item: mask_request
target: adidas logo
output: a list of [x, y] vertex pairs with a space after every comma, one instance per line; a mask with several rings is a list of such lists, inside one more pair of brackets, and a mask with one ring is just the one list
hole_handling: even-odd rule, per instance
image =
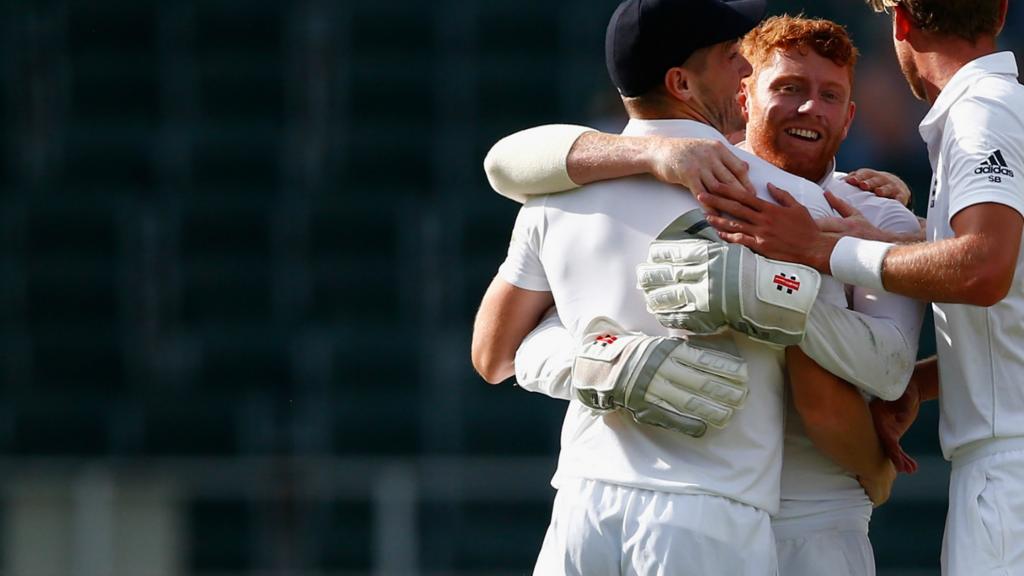
[[998, 149], [989, 155], [988, 159], [984, 160], [974, 171], [975, 174], [996, 174], [1014, 178], [1014, 172], [1006, 166], [1007, 164], [1000, 150]]

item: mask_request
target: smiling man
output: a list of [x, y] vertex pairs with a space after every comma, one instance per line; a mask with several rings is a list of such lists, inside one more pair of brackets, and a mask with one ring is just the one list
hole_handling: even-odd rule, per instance
[[[785, 16], [770, 18], [746, 35], [740, 47], [754, 69], [738, 99], [745, 114], [748, 149], [787, 171], [816, 182], [859, 209], [874, 224], [895, 234], [917, 234], [917, 219], [902, 206], [851, 186], [834, 169], [833, 158], [856, 112], [851, 97], [856, 51], [843, 28], [832, 22]], [[811, 443], [822, 438], [803, 423], [821, 417], [816, 405], [834, 400], [827, 388], [796, 381], [786, 423], [781, 506], [773, 521], [782, 575], [791, 576], [830, 574], [858, 576], [874, 575], [874, 561], [867, 535], [872, 506], [850, 471], [857, 466], [848, 460], [829, 459]], [[500, 192], [551, 192], [550, 184], [566, 180], [585, 182], [596, 177], [619, 176], [649, 170], [660, 176], [670, 172], [653, 160], [676, 157], [658, 150], [667, 148], [693, 155], [695, 142], [654, 138], [642, 139], [588, 132], [578, 137], [568, 129], [544, 127], [513, 135], [495, 147], [487, 160], [488, 174]], [[832, 372], [858, 384], [874, 395], [890, 398], [903, 388], [878, 389], [879, 384], [892, 381], [893, 367], [913, 358], [921, 319], [921, 305], [911, 300], [882, 292], [858, 289], [852, 293], [856, 310], [891, 321], [890, 346], [849, 352], [871, 336], [849, 323], [815, 324], [802, 345], [807, 355], [793, 347], [786, 353], [791, 369], [806, 367], [810, 356]], [[553, 315], [525, 340], [516, 355], [516, 373], [522, 387], [551, 393], [552, 381], [568, 377], [551, 358], [553, 350], [571, 345], [572, 340]], [[854, 440], [857, 421], [870, 420], [866, 406], [858, 397], [845, 416]], [[517, 170], [512, 165], [547, 166], [546, 170]], [[713, 186], [710, 178], [690, 181]], [[905, 354], [902, 360], [893, 360], [893, 351]], [[721, 160], [721, 156], [709, 155], [709, 164]], [[857, 395], [851, 386], [838, 391]]]

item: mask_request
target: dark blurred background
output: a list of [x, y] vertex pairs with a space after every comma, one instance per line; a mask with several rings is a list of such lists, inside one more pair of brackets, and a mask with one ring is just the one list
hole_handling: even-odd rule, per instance
[[[394, 2], [225, 0], [8, 0], [0, 5], [0, 95], [3, 105], [0, 210], [0, 572], [9, 576], [318, 575], [528, 575], [547, 525], [563, 404], [513, 387], [486, 385], [470, 367], [468, 345], [475, 306], [503, 257], [517, 206], [489, 191], [480, 163], [491, 142], [512, 131], [546, 122], [578, 122], [616, 130], [625, 122], [603, 66], [603, 32], [615, 0]], [[903, 174], [923, 202], [930, 172], [916, 126], [927, 107], [911, 100], [892, 55], [888, 20], [855, 1], [772, 2], [771, 12], [800, 12], [846, 22], [864, 54], [857, 76], [858, 119], [840, 158], [840, 168], [877, 167]], [[871, 529], [881, 576], [937, 574], [948, 468], [937, 453], [935, 406], [928, 406], [907, 441], [923, 470], [898, 482], [892, 502], [877, 512]], [[1007, 49], [1020, 43], [1024, 15], [1015, 3], [1004, 39]], [[934, 350], [928, 326], [922, 351]]]

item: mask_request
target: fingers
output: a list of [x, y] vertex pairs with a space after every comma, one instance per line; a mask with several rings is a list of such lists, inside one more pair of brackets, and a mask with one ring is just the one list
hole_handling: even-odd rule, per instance
[[759, 212], [739, 202], [719, 196], [709, 194], [705, 194], [697, 198], [701, 204], [709, 207], [720, 213], [727, 213], [736, 218], [751, 222], [757, 221]]
[[735, 181], [751, 196], [756, 196], [755, 188], [749, 179], [749, 165], [746, 161], [741, 160], [726, 148], [720, 155], [720, 159], [723, 165], [729, 172]]
[[786, 191], [770, 183], [768, 185], [768, 189], [772, 197], [783, 207], [788, 207], [799, 206], [799, 203]]
[[822, 218], [815, 221], [818, 227], [822, 232], [831, 233], [843, 233], [846, 229], [843, 218], [829, 217], [827, 218]]
[[740, 232], [725, 232], [709, 219], [709, 223], [714, 227], [719, 230], [719, 234], [722, 239], [727, 242], [742, 245], [754, 250], [757, 245], [756, 237]]
[[749, 227], [747, 223], [729, 218], [721, 217], [713, 217], [709, 215], [707, 218], [709, 224], [721, 233], [736, 233], [749, 234]]
[[730, 169], [723, 164], [718, 164], [712, 166], [707, 172], [712, 177], [711, 181], [705, 181], [706, 186], [708, 191], [716, 195], [729, 197], [746, 195], [748, 191], [741, 183]]
[[916, 460], [912, 457], [905, 454], [907, 461], [907, 474], [915, 474], [918, 470], [918, 464]]
[[843, 218], [861, 214], [849, 204], [828, 191], [825, 191], [825, 197], [831, 207], [837, 211]]
[[645, 290], [667, 286], [677, 283], [699, 283], [704, 281], [707, 275], [707, 265], [675, 266], [668, 264], [641, 264], [636, 268], [637, 284], [640, 289]]
[[678, 270], [670, 266], [664, 274], [674, 277], [692, 273], [683, 269], [688, 264], [695, 267], [706, 266], [710, 256], [708, 245], [711, 241], [695, 238], [691, 239], [668, 241], [655, 241], [649, 246], [648, 253], [649, 262], [661, 264], [676, 264], [681, 265]]
[[695, 307], [702, 302], [707, 302], [707, 297], [696, 294], [689, 285], [674, 284], [669, 286], [648, 291], [644, 293], [648, 311], [654, 313], [675, 311], [688, 306]]
[[702, 173], [693, 181], [689, 187], [691, 193], [696, 200], [701, 194], [706, 194], [707, 192], [703, 182], [705, 178]]
[[845, 180], [853, 185], [853, 181], [862, 181], [873, 176], [878, 175], [878, 171], [866, 168], [863, 168], [855, 170], [848, 173]]

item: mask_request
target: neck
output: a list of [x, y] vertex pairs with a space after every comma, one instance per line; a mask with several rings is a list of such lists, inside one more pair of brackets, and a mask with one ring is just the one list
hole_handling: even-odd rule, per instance
[[929, 103], [934, 103], [938, 96], [956, 73], [964, 66], [975, 59], [995, 53], [997, 49], [994, 37], [980, 38], [974, 43], [958, 38], [942, 37], [931, 40], [931, 47], [927, 42], [921, 51], [915, 50], [914, 60], [921, 78], [923, 80], [926, 97]]
[[705, 114], [684, 102], [677, 100], [667, 101], [663, 99], [633, 98], [623, 98], [629, 118], [641, 120], [690, 120], [706, 124], [721, 131], [719, 127], [715, 126]]

